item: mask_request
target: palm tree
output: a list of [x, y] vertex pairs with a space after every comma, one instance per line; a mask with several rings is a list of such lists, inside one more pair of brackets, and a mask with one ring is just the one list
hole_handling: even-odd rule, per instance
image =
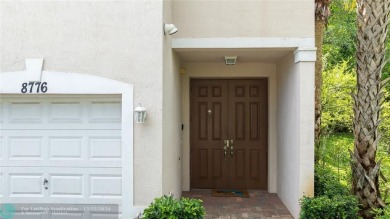
[[380, 161], [376, 163], [376, 153], [380, 136], [378, 132], [378, 128], [380, 121], [379, 117], [382, 103], [383, 94], [382, 89], [386, 82], [381, 80], [381, 74], [383, 67], [386, 62], [384, 58], [385, 48], [385, 43], [387, 36], [387, 25], [389, 21], [390, 4], [390, 0], [357, 0], [357, 49], [356, 53], [357, 69], [357, 93], [353, 95], [354, 103], [354, 107], [353, 129], [355, 138], [354, 145], [354, 152], [351, 151], [352, 184], [352, 192], [356, 195], [361, 206], [361, 215], [364, 218], [373, 218], [371, 210], [377, 208], [385, 207], [385, 203], [382, 201], [379, 188]]
[[316, 53], [315, 76], [315, 130], [316, 150], [315, 161], [318, 162], [319, 160], [319, 142], [321, 127], [321, 98], [322, 76], [322, 67], [323, 65], [322, 60], [323, 58], [322, 49], [324, 32], [330, 15], [330, 6], [331, 0], [315, 0], [315, 45], [317, 49]]

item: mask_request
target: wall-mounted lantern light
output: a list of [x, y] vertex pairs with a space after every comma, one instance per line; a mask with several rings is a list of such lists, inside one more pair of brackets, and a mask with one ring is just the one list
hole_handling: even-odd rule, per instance
[[139, 106], [134, 109], [134, 115], [136, 124], [137, 123], [144, 123], [146, 118], [146, 110], [140, 103]]

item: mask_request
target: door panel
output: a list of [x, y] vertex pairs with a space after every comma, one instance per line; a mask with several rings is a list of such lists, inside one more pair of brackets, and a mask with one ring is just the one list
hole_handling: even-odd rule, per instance
[[268, 124], [268, 88], [266, 79], [260, 79], [256, 80], [229, 80], [229, 115], [235, 115], [233, 120], [228, 123], [228, 133], [229, 139], [233, 139], [233, 157], [232, 162], [229, 162], [229, 172], [231, 175], [229, 179], [230, 183], [237, 189], [267, 189], [267, 156], [268, 134], [267, 130]]
[[[61, 168], [55, 167], [1, 167], [2, 172], [3, 192], [1, 200], [7, 203], [52, 203], [75, 204], [120, 204], [122, 199], [122, 168], [83, 168], [65, 167]], [[43, 186], [44, 179], [48, 180], [47, 184], [47, 189]]]
[[191, 185], [195, 188], [221, 188], [226, 186], [227, 180], [227, 166], [225, 163], [223, 145], [223, 140], [226, 139], [227, 128], [225, 123], [227, 119], [227, 80], [194, 80], [191, 84], [192, 89], [191, 94], [191, 143], [194, 147], [191, 147]]
[[212, 178], [214, 179], [223, 177], [222, 176], [222, 167], [224, 160], [223, 162], [222, 153], [223, 155], [223, 150], [217, 149], [213, 149], [212, 152], [213, 167]]
[[[246, 80], [191, 80], [191, 188], [219, 188], [242, 189], [267, 189], [267, 168], [268, 122], [268, 85], [267, 79]], [[229, 140], [228, 145], [224, 140]]]

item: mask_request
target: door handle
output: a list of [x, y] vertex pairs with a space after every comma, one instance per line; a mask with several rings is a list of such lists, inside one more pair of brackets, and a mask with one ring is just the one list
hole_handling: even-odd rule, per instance
[[232, 140], [230, 140], [231, 145], [230, 148], [230, 156], [232, 160], [234, 156], [234, 149], [233, 145], [234, 141]]
[[226, 161], [227, 151], [229, 147], [229, 140], [224, 140], [224, 161], [225, 159]]
[[46, 191], [48, 189], [48, 185], [49, 181], [45, 178], [43, 182], [43, 186], [44, 184]]

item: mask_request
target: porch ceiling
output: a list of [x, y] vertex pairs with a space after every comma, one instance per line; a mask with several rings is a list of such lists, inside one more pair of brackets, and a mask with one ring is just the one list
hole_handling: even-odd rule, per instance
[[293, 52], [295, 48], [267, 48], [261, 49], [258, 48], [254, 49], [174, 49], [178, 55], [184, 63], [225, 63], [224, 56], [238, 56], [237, 63], [245, 63], [268, 62], [276, 62], [288, 54]]

